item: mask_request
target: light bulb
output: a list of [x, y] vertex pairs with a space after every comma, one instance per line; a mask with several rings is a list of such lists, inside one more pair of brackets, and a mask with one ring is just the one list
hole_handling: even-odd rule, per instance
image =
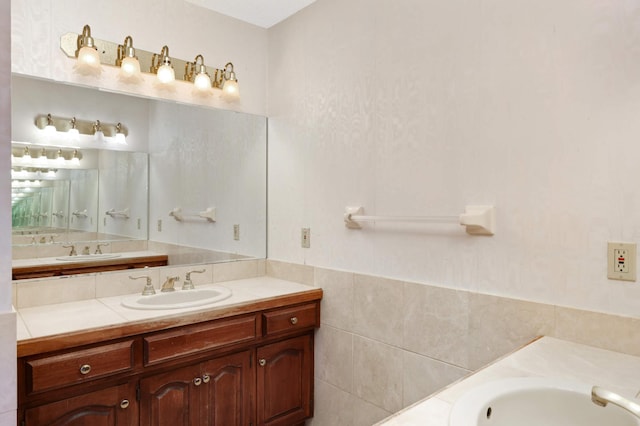
[[123, 132], [121, 123], [117, 123], [116, 127], [116, 131], [115, 140], [117, 144], [123, 145], [127, 145], [126, 139], [126, 135]]
[[159, 82], [163, 84], [168, 84], [172, 83], [175, 79], [175, 72], [173, 68], [170, 64], [166, 64], [159, 67], [157, 73], [157, 77]]
[[75, 68], [78, 73], [85, 75], [97, 75], [101, 73], [100, 61], [100, 57], [96, 47], [95, 47], [93, 38], [91, 36], [91, 31], [89, 25], [84, 25], [83, 32], [78, 39], [78, 46], [82, 46], [77, 52], [77, 60]]
[[71, 160], [71, 164], [75, 165], [79, 165], [80, 161], [78, 151], [76, 150], [74, 150], [72, 159]]
[[51, 114], [47, 114], [47, 124], [44, 129], [44, 130], [48, 137], [49, 137], [53, 136], [56, 132], [57, 130], [53, 122], [53, 120]]
[[25, 147], [24, 152], [22, 158], [23, 162], [27, 162], [31, 161], [31, 157], [30, 152], [28, 147]]
[[[104, 134], [102, 130], [100, 121], [96, 120], [94, 124], [94, 140], [99, 143], [103, 143], [105, 141], [104, 138]], [[74, 151], [74, 155], [78, 152], [76, 151], [75, 153]]]
[[67, 132], [69, 140], [73, 142], [77, 142], [79, 139], [79, 131], [76, 127], [76, 119], [74, 116], [70, 121], [71, 127]]
[[211, 80], [209, 76], [206, 72], [202, 73], [198, 73], [195, 77], [194, 82], [194, 86], [198, 91], [203, 92], [208, 92], [211, 88]]
[[133, 48], [133, 44], [131, 36], [127, 36], [125, 39], [124, 44], [118, 46], [118, 62], [120, 65], [120, 79], [126, 82], [137, 83], [142, 79], [141, 75], [140, 64], [137, 57], [135, 55], [135, 49]]
[[140, 70], [140, 65], [138, 59], [134, 57], [128, 57], [123, 59], [121, 67], [121, 75], [125, 78], [129, 80], [135, 79], [139, 79], [141, 71]]
[[61, 149], [58, 149], [57, 153], [56, 154], [56, 161], [59, 163], [63, 163], [65, 162], [65, 158], [63, 153]]
[[233, 64], [229, 62], [225, 66], [224, 70], [222, 92], [223, 90], [223, 97], [228, 101], [234, 101], [239, 99], [239, 88], [238, 83], [234, 69]]

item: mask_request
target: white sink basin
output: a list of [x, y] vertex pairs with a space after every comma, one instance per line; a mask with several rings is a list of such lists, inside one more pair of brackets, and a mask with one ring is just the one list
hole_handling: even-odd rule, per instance
[[498, 380], [476, 387], [462, 396], [453, 404], [449, 421], [449, 426], [568, 426], [572, 425], [589, 426], [636, 426], [640, 424], [636, 417], [619, 407], [609, 404], [605, 407], [598, 406], [591, 401], [591, 385], [561, 379], [528, 377]]
[[57, 257], [56, 260], [63, 261], [81, 261], [100, 260], [104, 260], [116, 258], [121, 257], [120, 253], [111, 254], [107, 253], [108, 254], [97, 254], [81, 255], [67, 256]]
[[133, 309], [150, 310], [158, 310], [188, 308], [212, 304], [229, 298], [232, 294], [231, 290], [225, 287], [216, 286], [206, 288], [190, 290], [176, 290], [172, 292], [159, 292], [154, 295], [136, 295], [127, 297], [120, 302], [125, 307]]

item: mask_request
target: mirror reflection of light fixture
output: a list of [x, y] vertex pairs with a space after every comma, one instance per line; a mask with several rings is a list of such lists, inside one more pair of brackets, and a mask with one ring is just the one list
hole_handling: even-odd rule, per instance
[[55, 134], [57, 130], [54, 124], [51, 114], [47, 114], [46, 121], [47, 119], [47, 124], [44, 129], [45, 133], [50, 136]]
[[126, 138], [125, 134], [123, 132], [121, 123], [117, 123], [116, 128], [115, 140], [117, 144], [123, 145], [127, 145]]
[[169, 56], [169, 50], [167, 45], [163, 46], [160, 54], [153, 54], [152, 61], [151, 72], [155, 73], [159, 82], [166, 85], [173, 83], [175, 79], [175, 72], [171, 64], [171, 60]]
[[75, 165], [79, 165], [80, 161], [79, 154], [77, 150], [74, 150], [73, 153], [73, 155], [71, 159], [71, 164]]
[[40, 155], [37, 161], [39, 162], [37, 163], [45, 164], [49, 161], [48, 160], [45, 148], [42, 148], [40, 154]]
[[103, 133], [101, 125], [100, 120], [96, 120], [94, 124], [94, 140], [99, 143], [103, 143], [104, 141], [104, 133]]
[[225, 65], [223, 75], [223, 79], [222, 90], [224, 95], [227, 100], [237, 100], [239, 97], [239, 87], [235, 72], [234, 71], [234, 65], [230, 62]]
[[77, 49], [76, 53], [77, 61], [74, 69], [79, 73], [85, 75], [95, 75], [100, 74], [101, 70], [100, 63], [100, 56], [94, 43], [94, 39], [91, 36], [91, 30], [89, 25], [85, 25], [82, 33], [77, 39]]
[[23, 153], [22, 160], [25, 161], [30, 161], [31, 159], [31, 157], [30, 152], [28, 147], [25, 147]]
[[139, 61], [135, 54], [135, 50], [133, 47], [132, 36], [127, 36], [124, 41], [123, 45], [118, 45], [118, 57], [116, 62], [116, 66], [120, 66], [120, 79], [126, 82], [135, 83], [139, 82], [142, 79]]
[[74, 142], [78, 141], [79, 139], [79, 131], [76, 126], [76, 119], [74, 116], [70, 121], [70, 126], [71, 126], [67, 132], [70, 140]]

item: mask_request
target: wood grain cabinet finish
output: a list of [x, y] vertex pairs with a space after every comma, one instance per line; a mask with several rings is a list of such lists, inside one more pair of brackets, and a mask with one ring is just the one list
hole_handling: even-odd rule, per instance
[[25, 426], [53, 425], [58, 426], [134, 426], [138, 424], [138, 405], [136, 399], [136, 383], [129, 383], [104, 389], [55, 402], [38, 406], [34, 408], [27, 409], [24, 416]]
[[54, 355], [30, 358], [26, 362], [27, 392], [37, 392], [61, 387], [127, 371], [134, 370], [134, 339], [125, 341], [97, 346], [92, 348], [76, 350], [70, 352]]
[[38, 353], [18, 359], [18, 425], [29, 426], [54, 425], [91, 426], [113, 425], [176, 426], [286, 426], [302, 424], [313, 414], [313, 342], [314, 328], [319, 326], [319, 299], [312, 302], [284, 306], [158, 330], [92, 345], [66, 349], [50, 353]]
[[313, 337], [310, 333], [299, 337], [293, 338], [261, 347], [257, 351], [258, 366], [257, 371], [257, 413], [259, 425], [280, 426], [296, 425], [312, 415], [313, 375]]

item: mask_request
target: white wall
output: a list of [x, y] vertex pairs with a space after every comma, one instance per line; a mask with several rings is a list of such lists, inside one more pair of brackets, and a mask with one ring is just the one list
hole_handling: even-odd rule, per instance
[[[90, 4], [75, 0], [40, 0], [18, 1], [12, 1], [12, 72], [17, 73], [153, 97], [172, 99], [192, 103], [204, 103], [212, 106], [264, 115], [266, 106], [266, 30], [219, 14], [186, 2], [167, 0], [156, 1], [152, 0], [131, 1], [121, 0], [97, 1]], [[153, 83], [155, 76], [147, 75], [143, 84], [138, 86], [122, 83], [117, 79], [117, 68], [103, 66], [103, 74], [98, 78], [82, 77], [72, 71], [75, 60], [67, 58], [60, 50], [60, 36], [68, 32], [81, 33], [85, 24], [90, 25], [93, 38], [122, 43], [127, 35], [132, 35], [134, 47], [153, 52], [159, 52], [163, 45], [168, 45], [171, 56], [185, 60], [191, 60], [201, 53], [207, 65], [221, 68], [229, 61], [233, 62], [240, 86], [241, 100], [239, 104], [227, 104], [219, 100], [195, 98], [190, 94], [192, 85], [184, 83], [177, 84], [174, 91], [158, 90]]]
[[[269, 258], [370, 274], [637, 317], [640, 313], [640, 285], [606, 280], [606, 241], [638, 241], [640, 237], [639, 137], [640, 133], [640, 2], [528, 1], [414, 1], [320, 0], [269, 31]], [[419, 226], [379, 225], [358, 231], [346, 229], [341, 219], [346, 205], [362, 205], [367, 213], [379, 215], [447, 215], [461, 213], [467, 204], [496, 204], [498, 233], [493, 237], [470, 237], [455, 225]], [[311, 227], [311, 249], [300, 249], [300, 227]]]

